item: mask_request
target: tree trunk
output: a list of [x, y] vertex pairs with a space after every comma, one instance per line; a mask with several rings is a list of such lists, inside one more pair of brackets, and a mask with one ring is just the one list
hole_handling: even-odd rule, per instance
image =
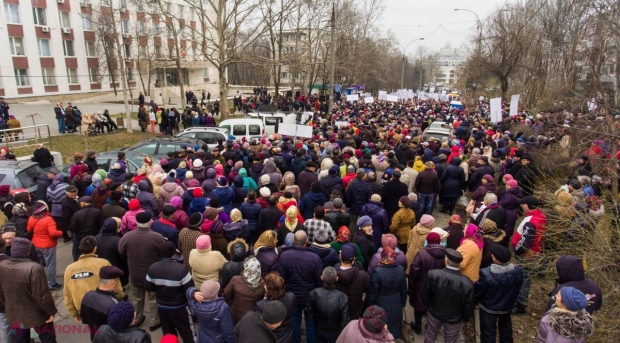
[[500, 77], [501, 87], [501, 93], [502, 101], [509, 101], [507, 100], [508, 86], [508, 78], [506, 77]]
[[228, 96], [228, 81], [226, 75], [226, 68], [219, 68], [219, 82], [220, 104], [220, 111], [222, 120], [229, 119], [229, 111], [227, 98]]

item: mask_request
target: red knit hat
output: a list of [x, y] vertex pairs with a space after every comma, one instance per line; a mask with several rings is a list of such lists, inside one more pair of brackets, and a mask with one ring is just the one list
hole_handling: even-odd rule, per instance
[[177, 336], [173, 334], [166, 334], [161, 338], [160, 343], [177, 343], [179, 342]]
[[128, 205], [129, 209], [130, 210], [134, 211], [139, 209], [140, 207], [140, 202], [136, 199], [131, 199]]
[[203, 190], [200, 188], [194, 188], [192, 192], [193, 197], [196, 198], [204, 196]]

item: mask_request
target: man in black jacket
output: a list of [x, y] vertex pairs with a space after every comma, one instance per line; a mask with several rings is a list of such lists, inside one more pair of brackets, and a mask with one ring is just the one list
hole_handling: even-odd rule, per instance
[[523, 273], [521, 268], [510, 263], [511, 253], [509, 249], [499, 244], [493, 244], [490, 249], [492, 254], [493, 264], [486, 268], [481, 269], [479, 280], [474, 284], [475, 294], [475, 298], [479, 301], [480, 311], [480, 343], [496, 342], [496, 332], [499, 328], [500, 342], [513, 342], [512, 325], [510, 318], [512, 309], [517, 299], [523, 280]]
[[400, 171], [396, 170], [392, 173], [392, 179], [384, 184], [380, 195], [383, 200], [383, 208], [387, 211], [388, 218], [392, 218], [399, 208], [398, 204], [400, 197], [408, 195], [408, 186], [404, 183], [400, 181], [401, 173]]
[[494, 176], [494, 169], [488, 163], [488, 156], [482, 156], [478, 161], [476, 170], [472, 173], [469, 179], [469, 190], [473, 192], [482, 184], [482, 179], [484, 175], [489, 175]]
[[[176, 252], [176, 245], [169, 241], [164, 241], [159, 246], [159, 251], [163, 261], [153, 263], [149, 268], [146, 278], [145, 287], [146, 291], [155, 293], [159, 316], [162, 329], [163, 335], [170, 334], [181, 336], [184, 342], [196, 342], [196, 336], [191, 312], [189, 308], [185, 294], [188, 289], [193, 287], [194, 283], [191, 275], [183, 264], [173, 259]], [[153, 332], [157, 327], [149, 329]]]
[[355, 179], [350, 181], [345, 192], [345, 196], [346, 204], [350, 211], [350, 220], [349, 228], [351, 232], [354, 232], [356, 228], [356, 224], [362, 209], [364, 205], [368, 203], [372, 195], [372, 191], [369, 185], [363, 180], [365, 173], [363, 169], [358, 169]]
[[276, 207], [278, 199], [278, 195], [271, 195], [267, 200], [269, 204], [268, 208], [262, 209], [259, 213], [259, 225], [258, 225], [260, 233], [264, 232], [266, 230], [275, 230], [279, 225], [279, 220], [285, 213]]
[[36, 149], [33, 153], [33, 155], [31, 159], [33, 162], [38, 162], [40, 167], [43, 169], [48, 168], [54, 165], [54, 159], [49, 150], [42, 145], [44, 144], [37, 144]]
[[[440, 184], [439, 177], [436, 172], [432, 170], [432, 165], [430, 162], [426, 162], [424, 171], [420, 172], [416, 178], [415, 187], [418, 193], [418, 197], [420, 204], [424, 210], [424, 214], [431, 215], [435, 194], [438, 194], [440, 189]], [[391, 197], [394, 195], [390, 194], [388, 195]]]
[[328, 266], [323, 271], [321, 278], [324, 286], [314, 289], [309, 295], [306, 311], [306, 315], [309, 320], [314, 320], [316, 343], [335, 343], [342, 330], [349, 323], [348, 302], [348, 298], [346, 294], [336, 289], [335, 284], [338, 278], [336, 270], [332, 267]]
[[112, 266], [102, 266], [99, 272], [99, 286], [96, 290], [92, 290], [86, 293], [82, 300], [80, 308], [80, 316], [82, 323], [89, 327], [91, 340], [92, 341], [95, 333], [100, 327], [107, 324], [107, 314], [112, 307], [118, 303], [115, 290], [120, 280], [118, 279], [124, 275], [123, 271], [116, 267]]
[[370, 275], [362, 268], [360, 263], [355, 263], [356, 248], [353, 244], [347, 243], [342, 246], [340, 250], [340, 259], [341, 263], [334, 266], [338, 277], [336, 284], [336, 288], [347, 295], [348, 299], [348, 303], [349, 319], [361, 318], [364, 310], [363, 297], [369, 287], [370, 281]]
[[333, 206], [333, 210], [325, 209], [325, 215], [323, 219], [330, 224], [332, 229], [335, 231], [341, 227], [350, 225], [350, 216], [343, 208], [344, 202], [339, 198], [335, 198], [332, 202]]
[[463, 257], [460, 253], [453, 249], [446, 249], [446, 256], [445, 260], [446, 268], [442, 269], [431, 270], [428, 275], [422, 294], [422, 299], [429, 309], [426, 330], [425, 342], [435, 342], [440, 329], [443, 324], [444, 328], [444, 343], [457, 343], [459, 338], [459, 334], [463, 321], [467, 320], [473, 316], [474, 308], [474, 286], [471, 280], [459, 272], [459, 265], [463, 261]]
[[73, 254], [74, 262], [78, 260], [80, 254], [79, 249], [80, 240], [87, 236], [96, 236], [100, 230], [102, 222], [100, 221], [101, 217], [101, 210], [97, 209], [93, 207], [93, 199], [89, 196], [84, 196], [79, 199], [80, 210], [75, 213], [71, 219], [71, 222], [69, 228], [72, 233], [73, 241]]

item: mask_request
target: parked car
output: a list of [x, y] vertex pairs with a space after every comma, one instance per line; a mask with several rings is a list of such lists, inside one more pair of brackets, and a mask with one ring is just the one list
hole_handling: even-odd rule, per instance
[[175, 137], [186, 139], [196, 139], [207, 145], [211, 149], [218, 145], [217, 141], [221, 138], [225, 142], [228, 138], [228, 132], [229, 132], [226, 128], [210, 127], [199, 126], [185, 129], [184, 131], [176, 135]]
[[[127, 170], [131, 172], [137, 172], [144, 162], [144, 158], [148, 155], [133, 151], [127, 151], [126, 154], [126, 160]], [[109, 172], [110, 168], [118, 159], [117, 155], [118, 151], [109, 151], [107, 152], [98, 153], [96, 158], [99, 168]], [[71, 164], [60, 166], [61, 171], [67, 178], [70, 173]], [[158, 164], [160, 159], [156, 157], [151, 156], [154, 164]]]
[[433, 137], [441, 141], [445, 136], [449, 139], [453, 139], [453, 130], [452, 126], [448, 123], [440, 121], [435, 121], [424, 131], [423, 135], [426, 136], [426, 139]]
[[12, 190], [21, 189], [26, 189], [30, 194], [34, 202], [36, 196], [36, 190], [40, 175], [45, 172], [39, 167], [38, 163], [30, 161], [0, 161], [0, 185], [9, 185]]
[[218, 127], [226, 130], [235, 137], [235, 141], [241, 141], [244, 136], [247, 142], [253, 139], [261, 140], [260, 139], [265, 132], [265, 127], [262, 120], [258, 119], [245, 118], [243, 119], [230, 119], [222, 121]]
[[[136, 145], [126, 148], [120, 149], [120, 151], [141, 153], [146, 155], [160, 159], [166, 157], [169, 151], [178, 151], [181, 149], [181, 145], [186, 145], [190, 147], [197, 145], [206, 150], [208, 149], [208, 145], [204, 144], [199, 139], [168, 137], [158, 137], [146, 140], [136, 144]], [[119, 151], [110, 151], [116, 153]]]

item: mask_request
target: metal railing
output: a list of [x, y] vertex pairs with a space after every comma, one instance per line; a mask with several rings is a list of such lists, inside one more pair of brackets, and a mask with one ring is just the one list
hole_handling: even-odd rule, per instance
[[[15, 147], [25, 147], [34, 146], [44, 139], [41, 135], [41, 128], [44, 127], [47, 132], [48, 150], [52, 150], [52, 138], [49, 126], [48, 124], [37, 124], [39, 125], [23, 126], [19, 128], [0, 130], [0, 144], [5, 145], [10, 151], [11, 143]], [[30, 140], [35, 140], [34, 144], [28, 144]], [[21, 134], [21, 140], [19, 139]], [[27, 144], [21, 144], [25, 142]]]

